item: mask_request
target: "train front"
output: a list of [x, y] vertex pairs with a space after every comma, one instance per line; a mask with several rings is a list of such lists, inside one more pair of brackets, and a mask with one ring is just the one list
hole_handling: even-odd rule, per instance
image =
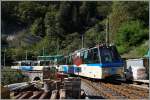
[[120, 78], [124, 76], [124, 69], [123, 67], [124, 63], [119, 54], [115, 46], [101, 46], [99, 47], [100, 53], [100, 66], [102, 69], [102, 79], [109, 78], [109, 77], [116, 78]]

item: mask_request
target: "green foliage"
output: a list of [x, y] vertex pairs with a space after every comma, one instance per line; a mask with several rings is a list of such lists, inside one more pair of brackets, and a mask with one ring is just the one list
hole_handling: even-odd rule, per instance
[[119, 39], [116, 40], [120, 40], [115, 42], [118, 44], [124, 44], [128, 43], [127, 44], [132, 46], [138, 44], [143, 40], [141, 39], [148, 39], [145, 37], [148, 37], [148, 30], [147, 33], [145, 29], [144, 29], [142, 24], [140, 23], [142, 22], [136, 21], [128, 21], [130, 22], [123, 23], [119, 29], [118, 33], [119, 34], [115, 37]]
[[[95, 46], [96, 44], [105, 42], [105, 23], [107, 18], [109, 18], [109, 26], [110, 42], [114, 43], [114, 41], [117, 45], [120, 53], [124, 53], [127, 52], [136, 45], [140, 45], [144, 41], [148, 39], [148, 6], [148, 1], [135, 2], [125, 1], [97, 1], [91, 2], [81, 1], [77, 2], [67, 1], [60, 2], [42, 1], [26, 1], [22, 2], [22, 1], [13, 2], [7, 1], [2, 1], [2, 34], [11, 33], [15, 34], [15, 39], [11, 41], [6, 41], [6, 38], [2, 38], [2, 43], [15, 48], [9, 49], [7, 55], [6, 53], [7, 58], [6, 60], [10, 59], [11, 61], [25, 59], [25, 52], [27, 49], [28, 53], [29, 59], [35, 59], [36, 56], [43, 54], [43, 47], [45, 55], [61, 54], [67, 54], [77, 49], [81, 49], [81, 35], [85, 36], [84, 37], [84, 46], [87, 47]], [[34, 36], [35, 39], [29, 39]], [[30, 40], [30, 42], [26, 41], [24, 40]], [[34, 44], [34, 40], [38, 40], [35, 42]]]
[[44, 22], [45, 21], [46, 32], [47, 36], [51, 37], [55, 37], [54, 36], [56, 33], [56, 18], [55, 20], [56, 13], [54, 12], [47, 12], [45, 18]]
[[136, 46], [142, 43], [140, 42], [148, 39], [148, 30], [144, 28], [141, 22], [137, 21], [129, 21], [124, 23], [120, 26], [120, 27], [118, 32], [116, 36], [117, 39], [116, 39], [115, 43], [120, 46], [120, 49], [122, 53], [126, 51], [128, 50], [124, 48], [129, 48], [131, 46]]
[[43, 17], [44, 13], [45, 15], [46, 7], [43, 5], [39, 5], [41, 4], [31, 1], [28, 1], [24, 2], [19, 2], [18, 9], [18, 15], [20, 18], [22, 22], [23, 20], [23, 22], [28, 24], [28, 25], [32, 23], [34, 20], [35, 19], [39, 17]]
[[[34, 48], [34, 52], [35, 51], [37, 55], [43, 55], [43, 48], [44, 50], [44, 55], [52, 55], [57, 54], [57, 43], [56, 45], [57, 41], [56, 43], [57, 39], [53, 38], [49, 38], [47, 35], [44, 39], [37, 44], [36, 45]], [[55, 50], [55, 51], [54, 52], [54, 50]]]
[[[69, 35], [69, 37], [67, 37], [66, 42], [67, 42], [67, 46], [66, 49], [68, 50], [68, 53], [72, 52], [78, 49], [80, 49], [81, 48], [81, 39], [80, 39], [80, 35], [78, 33], [73, 33]], [[68, 41], [70, 41], [68, 42]], [[69, 44], [68, 44], [69, 43]]]
[[149, 8], [148, 4], [149, 6], [148, 1], [139, 2], [135, 2], [133, 1], [131, 2], [125, 2], [124, 5], [128, 12], [130, 17], [134, 20], [138, 20], [137, 19], [141, 21], [144, 25], [148, 27], [148, 25], [149, 17], [147, 16], [149, 13]]
[[[6, 85], [15, 83], [24, 82], [29, 80], [29, 78], [24, 76], [21, 72], [18, 71], [17, 73], [17, 71], [10, 68], [10, 67], [6, 67], [1, 70], [1, 74], [2, 80], [1, 78], [2, 85]], [[17, 77], [18, 76], [20, 77]]]
[[140, 58], [144, 56], [147, 52], [148, 48], [148, 45], [149, 41], [148, 40], [143, 42], [139, 45], [135, 46], [131, 48], [130, 47], [130, 51], [122, 55], [123, 57], [128, 58]]
[[36, 19], [32, 25], [30, 30], [33, 35], [44, 37], [45, 36], [44, 31], [44, 27], [43, 23], [42, 18], [37, 18], [39, 19]]
[[120, 54], [123, 54], [128, 52], [129, 50], [129, 46], [127, 45], [121, 45], [117, 47], [118, 50]]
[[122, 23], [127, 21], [129, 18], [129, 13], [128, 15], [129, 11], [128, 13], [125, 6], [124, 7], [124, 2], [119, 2], [115, 1], [117, 2], [113, 2], [112, 9], [112, 13], [110, 13], [109, 20], [110, 26], [109, 24], [110, 30], [110, 34], [111, 32], [110, 38], [111, 36], [111, 42], [114, 42], [116, 33], [117, 33], [119, 28]]
[[17, 11], [18, 2], [8, 2], [4, 1], [3, 3], [2, 1], [2, 11], [3, 9], [2, 13], [2, 17], [1, 15], [2, 19], [3, 20], [6, 22], [13, 21], [13, 22], [16, 21], [17, 15], [16, 17]]
[[126, 2], [118, 1], [120, 2], [117, 1], [113, 2], [112, 9], [112, 14], [111, 12], [109, 17], [110, 19], [110, 33], [112, 33], [111, 36], [111, 41], [114, 42], [116, 34], [122, 23], [127, 22], [129, 20], [138, 20], [143, 23], [147, 28], [148, 26], [148, 3], [147, 1], [143, 2], [135, 2], [133, 1], [129, 2], [131, 1]]
[[104, 1], [103, 3], [101, 2], [97, 2], [97, 6], [98, 4], [97, 9], [97, 13], [100, 17], [105, 18], [111, 13], [112, 9], [111, 5], [112, 7], [112, 2], [110, 1]]
[[84, 40], [85, 44], [86, 47], [91, 47], [95, 46], [95, 45], [100, 43], [104, 43], [105, 39], [104, 40], [105, 36], [104, 34], [102, 30], [102, 32], [97, 31], [99, 30], [99, 26], [96, 25], [96, 26], [92, 28], [87, 31], [86, 30], [85, 37], [85, 42]]

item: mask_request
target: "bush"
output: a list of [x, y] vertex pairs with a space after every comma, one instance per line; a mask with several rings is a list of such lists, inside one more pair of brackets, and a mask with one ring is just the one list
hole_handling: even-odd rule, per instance
[[123, 46], [118, 46], [117, 48], [120, 54], [124, 54], [123, 53], [127, 52], [127, 48], [126, 48]]
[[148, 29], [144, 29], [143, 26], [143, 24], [139, 21], [130, 21], [123, 23], [120, 27], [118, 32], [116, 36], [115, 42], [119, 47], [120, 45], [119, 49], [122, 51], [119, 51], [123, 53], [127, 51], [126, 49], [130, 49], [128, 47], [136, 46], [141, 44], [144, 40], [148, 39]]
[[9, 67], [5, 67], [1, 70], [2, 74], [1, 72], [2, 79], [1, 80], [2, 85], [6, 85], [15, 83], [24, 82], [29, 80], [29, 78], [24, 76], [22, 73], [22, 72], [14, 70]]

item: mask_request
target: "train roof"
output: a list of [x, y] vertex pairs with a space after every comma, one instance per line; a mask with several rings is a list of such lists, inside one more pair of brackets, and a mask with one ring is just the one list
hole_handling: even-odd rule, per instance
[[116, 45], [112, 44], [107, 45], [105, 43], [99, 44], [94, 47], [90, 48], [82, 48], [78, 50], [73, 51], [75, 52], [69, 53], [69, 55], [65, 55], [62, 57], [66, 58], [75, 54], [79, 52], [83, 52], [88, 50], [100, 47], [114, 47]]
[[13, 62], [14, 63], [26, 62], [33, 62], [33, 60], [22, 60]]
[[72, 55], [77, 54], [75, 53], [82, 52], [88, 50], [89, 50], [100, 47], [108, 47], [106, 48], [110, 47], [114, 47], [116, 45], [112, 44], [107, 45], [105, 44], [99, 44], [94, 47], [90, 48], [84, 48], [77, 50], [70, 54]]
[[54, 58], [57, 57], [55, 58], [59, 57], [63, 57], [63, 55], [56, 55], [50, 56], [51, 55], [47, 56], [37, 56], [40, 57], [47, 57]]
[[38, 60], [41, 61], [54, 61], [62, 59], [64, 56], [62, 55], [55, 55], [51, 56], [38, 56]]

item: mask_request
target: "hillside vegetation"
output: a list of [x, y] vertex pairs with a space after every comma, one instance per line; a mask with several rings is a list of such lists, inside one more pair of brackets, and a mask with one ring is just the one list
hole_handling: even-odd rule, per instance
[[[118, 49], [121, 54], [129, 53], [131, 50], [136, 49], [142, 52], [136, 54], [141, 56], [143, 51], [143, 55], [148, 48], [148, 44], [143, 48], [143, 46], [140, 46], [148, 40], [148, 34], [149, 12], [149, 6], [148, 1], [119, 1], [121, 2], [113, 1], [115, 2], [107, 1], [92, 1], [94, 2], [88, 1], [89, 2], [81, 1], [66, 1], [68, 2], [62, 1], [61, 2], [55, 1], [24, 1], [26, 2], [20, 1], [2, 1], [2, 7], [1, 11], [2, 17], [2, 46], [9, 46], [6, 49], [6, 62], [11, 62], [14, 60], [18, 60], [25, 59], [25, 55], [26, 49], [28, 52], [28, 59], [35, 59], [37, 55], [42, 55], [44, 50], [44, 54], [47, 55], [63, 54], [67, 54], [82, 47], [82, 43], [81, 39], [83, 34], [84, 40], [84, 47], [90, 47], [94, 46], [99, 43], [105, 43], [105, 38], [106, 20], [109, 20], [109, 39], [110, 43], [114, 43]], [[2, 47], [2, 56], [5, 49]], [[12, 36], [8, 40], [7, 36]], [[141, 48], [145, 50], [137, 49], [137, 47]]]

